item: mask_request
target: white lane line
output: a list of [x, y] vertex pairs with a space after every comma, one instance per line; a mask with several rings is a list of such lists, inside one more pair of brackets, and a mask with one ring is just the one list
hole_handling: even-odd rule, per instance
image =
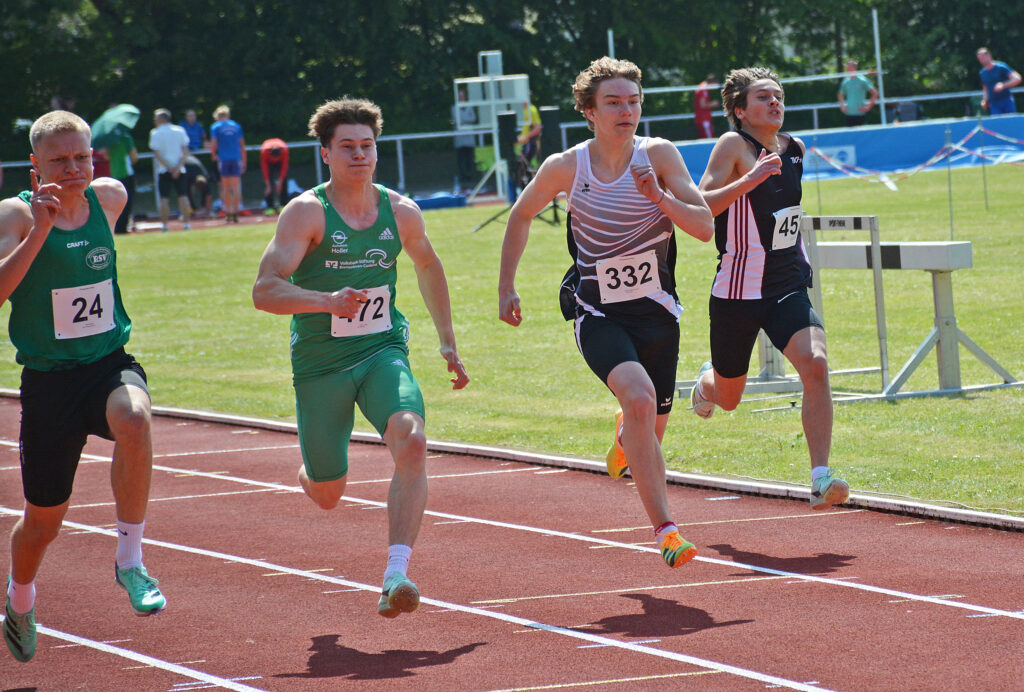
[[[198, 499], [236, 495], [246, 495], [260, 493], [279, 492], [274, 489], [266, 488], [259, 488], [237, 491], [228, 491], [217, 493], [213, 493], [167, 497], [150, 497], [148, 503], [185, 500]], [[79, 509], [100, 507], [107, 506], [114, 506], [115, 502], [111, 501], [107, 502], [73, 505], [69, 508], [74, 509]]]
[[[789, 577], [802, 581], [844, 587], [921, 602], [1024, 620], [1024, 613], [953, 601], [935, 597], [927, 596], [833, 578], [802, 574], [734, 561], [698, 555], [693, 560], [733, 568], [741, 568], [756, 572]], [[660, 549], [572, 533], [427, 510], [424, 515], [445, 519], [468, 522], [539, 534], [549, 537], [558, 537], [601, 545], [660, 554]], [[207, 472], [154, 465], [153, 469], [174, 473], [180, 473], [296, 493], [304, 493], [299, 486], [291, 486]], [[351, 503], [365, 505], [364, 509], [375, 508], [386, 508], [386, 503], [347, 496], [341, 498]], [[16, 514], [20, 517], [20, 513], [0, 506], [0, 513]], [[858, 512], [863, 510], [854, 510], [846, 513]]]
[[[921, 602], [1024, 620], [1024, 614], [1000, 609], [948, 600], [838, 579], [808, 575], [734, 561], [697, 555], [693, 560], [733, 568], [741, 568], [756, 572], [789, 577], [804, 581], [849, 588]], [[427, 510], [424, 515], [446, 519], [463, 521], [554, 537], [558, 537], [596, 544], [661, 554], [658, 548], [618, 542], [596, 537], [492, 520]], [[303, 492], [299, 486], [289, 486], [250, 479], [154, 465], [153, 468], [174, 473], [188, 473], [197, 476], [299, 493]], [[352, 503], [378, 508], [386, 508], [386, 503], [345, 495], [342, 499]], [[0, 507], [0, 511], [13, 511]]]
[[[636, 643], [619, 641], [606, 637], [578, 631], [506, 614], [429, 598], [421, 598], [421, 603], [450, 610], [486, 617], [513, 624], [542, 630], [595, 644], [623, 649], [692, 665], [702, 668], [725, 672], [738, 676], [784, 687], [809, 692], [823, 689], [783, 678], [689, 655], [655, 648]], [[358, 589], [376, 594], [380, 592], [380, 586], [364, 584], [307, 570], [301, 570], [260, 560], [146, 538], [144, 544], [247, 565], [259, 568]], [[73, 528], [112, 537], [116, 536], [117, 531], [65, 520], [65, 524]], [[0, 506], [0, 513], [13, 514], [15, 510]], [[175, 665], [161, 661], [165, 665]]]
[[[197, 681], [224, 688], [244, 692], [262, 692], [261, 688], [256, 688], [238, 683], [228, 679], [222, 678], [133, 651], [50, 628], [37, 623], [37, 632], [49, 636], [81, 646], [90, 648], [145, 664], [151, 667], [174, 673]], [[105, 530], [93, 529], [102, 533], [110, 533]], [[0, 614], [0, 622], [4, 616]]]

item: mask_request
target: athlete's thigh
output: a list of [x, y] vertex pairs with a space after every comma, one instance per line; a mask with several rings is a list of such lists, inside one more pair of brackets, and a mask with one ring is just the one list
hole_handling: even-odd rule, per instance
[[79, 389], [75, 377], [66, 373], [41, 372], [25, 369], [22, 374], [21, 395], [22, 412], [20, 430], [19, 448], [24, 498], [33, 505], [49, 508], [63, 504], [70, 498], [78, 463], [88, 435]]
[[354, 421], [355, 388], [350, 370], [295, 383], [297, 422], [301, 452], [307, 475], [315, 483], [338, 480], [346, 475], [348, 470], [348, 448]]
[[630, 331], [642, 365], [647, 373], [655, 389], [657, 402], [657, 414], [662, 415], [668, 414], [671, 410], [675, 395], [679, 347], [680, 330], [678, 322], [672, 321], [631, 329]]
[[711, 296], [709, 303], [710, 331], [710, 344], [712, 360], [716, 373], [725, 378], [734, 378], [745, 377], [749, 369], [751, 355], [761, 324], [761, 301], [726, 299]]
[[356, 400], [363, 414], [379, 433], [383, 436], [392, 415], [400, 411], [415, 412], [421, 419], [425, 418], [425, 407], [421, 391], [417, 381], [410, 368], [407, 356], [403, 349], [396, 347], [389, 347], [356, 368], [356, 379], [357, 389]]
[[779, 299], [771, 299], [767, 301], [768, 309], [763, 328], [774, 346], [779, 350], [785, 352], [793, 336], [809, 327], [816, 327], [823, 331], [824, 327], [823, 322], [814, 310], [805, 288], [792, 292]]
[[119, 351], [100, 361], [101, 369], [96, 373], [95, 382], [90, 387], [85, 406], [85, 413], [89, 428], [89, 433], [113, 440], [115, 436], [113, 431], [125, 417], [135, 416], [142, 411], [147, 418], [150, 413], [150, 399], [146, 373], [140, 364], [129, 354]]
[[576, 319], [575, 325], [577, 345], [587, 365], [607, 386], [610, 373], [619, 365], [626, 362], [640, 363], [640, 358], [633, 340], [625, 327], [606, 317], [598, 317], [587, 313]]

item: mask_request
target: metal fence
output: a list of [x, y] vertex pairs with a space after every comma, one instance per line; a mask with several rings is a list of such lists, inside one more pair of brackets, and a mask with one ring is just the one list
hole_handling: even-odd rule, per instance
[[[378, 142], [377, 181], [387, 186], [413, 196], [453, 191], [457, 187], [472, 188], [487, 171], [487, 160], [493, 161], [492, 131], [485, 129], [470, 131], [477, 136], [479, 159], [478, 180], [458, 182], [456, 156], [453, 137], [467, 131], [444, 131], [380, 136]], [[911, 102], [923, 107], [923, 117], [972, 115], [978, 107], [980, 92], [976, 90], [930, 95], [886, 98], [886, 107]], [[319, 156], [317, 141], [288, 142], [290, 153], [289, 177], [299, 189], [308, 189], [324, 181], [325, 171]], [[787, 106], [787, 130], [810, 130], [843, 125], [843, 118], [835, 102]], [[676, 141], [694, 139], [693, 113], [643, 116], [639, 131], [644, 136], [657, 136]], [[134, 212], [136, 216], [154, 216], [158, 207], [151, 152], [140, 152], [140, 160], [136, 167], [136, 194]], [[242, 179], [242, 195], [245, 208], [258, 209], [263, 203], [263, 182], [258, 160], [259, 144], [248, 146], [249, 165]], [[3, 164], [4, 177], [0, 197], [10, 197], [29, 186], [29, 161], [10, 161]], [[584, 121], [574, 117], [573, 121], [560, 124], [563, 150], [591, 136]], [[724, 111], [716, 111], [716, 127], [721, 133], [727, 130]], [[212, 166], [208, 151], [194, 152], [208, 169]], [[494, 181], [486, 181], [483, 191], [494, 191]], [[1024, 88], [1017, 88], [1014, 94], [1024, 93]]]

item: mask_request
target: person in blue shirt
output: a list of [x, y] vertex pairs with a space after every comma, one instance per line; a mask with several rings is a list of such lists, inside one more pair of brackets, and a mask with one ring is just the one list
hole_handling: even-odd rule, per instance
[[188, 136], [189, 140], [189, 147], [190, 151], [195, 151], [207, 148], [208, 144], [208, 140], [206, 130], [201, 123], [198, 122], [196, 110], [192, 109], [188, 109], [185, 114], [185, 119], [180, 122], [179, 126], [183, 128]]
[[214, 112], [215, 123], [210, 128], [210, 148], [212, 158], [217, 164], [221, 178], [221, 193], [228, 222], [238, 222], [238, 214], [241, 202], [241, 176], [246, 172], [246, 154], [242, 127], [232, 119], [229, 108], [225, 105], [221, 105]]
[[1011, 68], [1004, 62], [994, 60], [988, 48], [983, 46], [977, 50], [977, 58], [982, 67], [979, 74], [983, 87], [983, 96], [981, 104], [983, 109], [988, 109], [991, 115], [995, 115], [1016, 112], [1016, 107], [1010, 90], [1021, 83], [1022, 79], [1021, 74]]

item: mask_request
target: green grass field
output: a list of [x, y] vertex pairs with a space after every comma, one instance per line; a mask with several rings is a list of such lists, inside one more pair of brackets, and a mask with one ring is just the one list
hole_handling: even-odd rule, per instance
[[[411, 265], [403, 259], [397, 300], [414, 327], [410, 355], [427, 400], [430, 438], [602, 459], [611, 437], [615, 400], [587, 368], [576, 350], [570, 324], [561, 320], [556, 289], [569, 260], [564, 245], [564, 228], [536, 220], [518, 277], [525, 322], [516, 329], [497, 321], [496, 285], [503, 224], [496, 221], [474, 234], [469, 231], [497, 210], [494, 206], [425, 212], [428, 232], [445, 265], [450, 286], [460, 353], [473, 380], [466, 390], [452, 393], [432, 325], [420, 298]], [[118, 238], [120, 282], [134, 326], [130, 348], [148, 370], [154, 404], [294, 420], [288, 356], [288, 318], [255, 311], [249, 296], [258, 261], [274, 229], [268, 224], [135, 236]], [[836, 406], [832, 463], [855, 489], [1024, 515], [1024, 390], [1006, 389], [960, 396], [844, 404]], [[1004, 166], [987, 169], [989, 209], [985, 209], [980, 169], [953, 172], [954, 236], [973, 243], [974, 268], [953, 273], [958, 325], [1016, 377], [1024, 377], [1024, 286], [1020, 269], [1024, 264], [1024, 169]], [[718, 411], [710, 421], [698, 420], [679, 400], [663, 445], [667, 462], [672, 469], [807, 484], [809, 477], [807, 452], [797, 411], [754, 412], [759, 408], [788, 404], [789, 399], [745, 403], [732, 413]], [[884, 240], [949, 240], [950, 228], [946, 172], [934, 170], [901, 182], [899, 192], [853, 180], [821, 182], [805, 185], [807, 214], [877, 214]], [[824, 270], [822, 282], [832, 369], [878, 365], [871, 272]], [[679, 379], [690, 379], [708, 355], [707, 297], [716, 263], [714, 247], [680, 235], [677, 274], [683, 307]], [[888, 271], [885, 276], [890, 363], [894, 375], [928, 333], [933, 323], [930, 275], [920, 271]], [[964, 385], [997, 382], [996, 375], [961, 348]], [[877, 392], [878, 375], [834, 377], [836, 391]], [[0, 359], [0, 386], [17, 388], [19, 377], [12, 346], [5, 342]], [[935, 357], [930, 355], [903, 391], [937, 388]], [[830, 233], [828, 240], [864, 238]], [[356, 427], [371, 429], [361, 418]]]

